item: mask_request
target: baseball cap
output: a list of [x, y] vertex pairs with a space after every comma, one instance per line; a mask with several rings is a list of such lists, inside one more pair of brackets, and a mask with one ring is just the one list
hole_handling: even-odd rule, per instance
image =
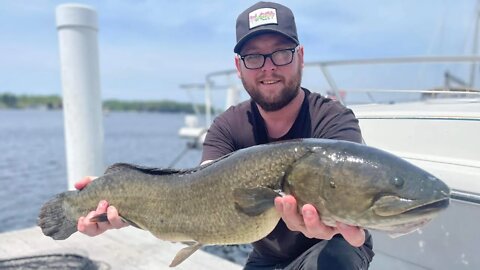
[[239, 53], [245, 42], [257, 35], [264, 33], [272, 32], [281, 34], [291, 40], [297, 45], [299, 44], [294, 16], [290, 9], [280, 4], [271, 2], [258, 2], [241, 13], [238, 17], [236, 23], [236, 35], [237, 43], [234, 49], [234, 53]]

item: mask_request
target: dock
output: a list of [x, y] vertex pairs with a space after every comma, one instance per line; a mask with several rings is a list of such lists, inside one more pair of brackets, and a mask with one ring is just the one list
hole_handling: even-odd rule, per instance
[[[7, 269], [19, 269], [14, 267], [8, 268], [8, 263], [14, 262], [16, 258], [26, 258], [45, 257], [55, 254], [63, 254], [71, 257], [86, 258], [96, 266], [87, 269], [145, 269], [206, 270], [239, 270], [243, 267], [204, 251], [199, 250], [178, 266], [172, 269], [168, 266], [177, 252], [186, 246], [179, 243], [173, 243], [158, 239], [149, 233], [130, 226], [119, 230], [110, 230], [96, 237], [91, 237], [78, 233], [74, 234], [66, 240], [54, 240], [43, 235], [40, 228], [36, 227], [13, 231], [0, 234], [0, 268], [5, 265]], [[55, 268], [44, 265], [39, 269], [50, 269]], [[39, 268], [26, 268], [30, 270]], [[68, 269], [63, 267], [58, 269]]]

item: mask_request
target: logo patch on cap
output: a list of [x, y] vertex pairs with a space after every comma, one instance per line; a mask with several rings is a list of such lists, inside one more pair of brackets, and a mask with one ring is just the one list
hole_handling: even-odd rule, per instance
[[272, 8], [260, 8], [249, 13], [249, 27], [250, 29], [254, 28], [258, 26], [269, 24], [278, 24], [277, 21], [277, 16], [276, 9]]

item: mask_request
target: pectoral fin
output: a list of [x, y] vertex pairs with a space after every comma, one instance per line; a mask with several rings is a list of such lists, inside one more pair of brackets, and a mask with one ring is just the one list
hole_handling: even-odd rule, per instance
[[263, 213], [274, 206], [274, 198], [280, 195], [273, 190], [269, 188], [263, 187], [256, 187], [254, 188], [238, 188], [233, 191], [233, 195], [235, 202], [235, 208], [239, 211], [248, 215], [249, 216], [255, 216], [259, 215]]
[[[98, 215], [97, 215], [90, 218], [90, 222], [109, 222], [108, 220], [107, 213], [103, 213]], [[139, 225], [132, 221], [122, 216], [120, 216], [123, 222], [124, 222], [137, 228], [142, 229]]]
[[203, 246], [202, 245], [201, 243], [196, 242], [196, 243], [190, 246], [184, 248], [179, 251], [174, 258], [169, 266], [170, 267], [175, 267], [181, 263], [190, 256], [196, 251]]

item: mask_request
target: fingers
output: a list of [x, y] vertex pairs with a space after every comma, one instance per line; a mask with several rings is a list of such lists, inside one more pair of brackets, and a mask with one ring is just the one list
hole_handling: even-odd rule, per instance
[[107, 212], [108, 206], [108, 202], [103, 200], [99, 202], [96, 211], [91, 211], [88, 215], [84, 217], [80, 217], [77, 223], [77, 230], [89, 236], [95, 236], [100, 234], [109, 229], [114, 227], [108, 222], [101, 222], [97, 223], [95, 222], [91, 222], [90, 219], [95, 216]]
[[302, 216], [298, 213], [296, 200], [292, 195], [287, 195], [283, 197], [275, 197], [275, 205], [277, 210], [281, 215], [281, 216], [288, 228], [292, 231], [299, 231], [303, 232], [305, 227]]
[[287, 196], [275, 198], [275, 206], [287, 226], [290, 230], [302, 232], [306, 237], [329, 240], [335, 235], [339, 233], [344, 237], [347, 242], [353, 246], [358, 247], [364, 244], [365, 240], [365, 231], [359, 227], [351, 226], [337, 222], [336, 227], [327, 226], [322, 221], [315, 207], [309, 204], [304, 205], [301, 210], [301, 215], [298, 211], [296, 200], [293, 196], [287, 194]]
[[361, 228], [355, 226], [351, 226], [341, 223], [337, 222], [337, 227], [339, 232], [350, 245], [357, 247], [359, 247], [363, 245], [365, 241], [365, 231]]
[[[103, 200], [99, 202], [96, 210], [91, 212], [85, 217], [80, 217], [77, 223], [77, 229], [78, 231], [90, 236], [95, 236], [100, 234], [110, 229], [114, 228], [118, 229], [129, 225], [124, 223], [118, 213], [117, 209], [113, 206], [109, 206], [107, 201]], [[97, 177], [91, 176], [87, 176], [82, 179], [74, 184], [76, 189], [80, 190], [92, 182]], [[108, 222], [92, 222], [91, 219], [92, 217], [106, 213], [107, 213]]]
[[128, 226], [129, 225], [125, 223], [119, 215], [117, 209], [113, 206], [109, 206], [107, 209], [107, 217], [110, 223], [113, 228], [118, 229]]
[[302, 207], [302, 212], [303, 218], [305, 225], [305, 230], [304, 235], [310, 238], [315, 238], [329, 240], [336, 234], [339, 233], [337, 229], [326, 225], [322, 222], [319, 216], [317, 211], [313, 205], [307, 204]]
[[91, 211], [87, 216], [83, 217], [83, 216], [79, 218], [77, 225], [77, 230], [89, 236], [95, 236], [101, 233], [96, 223], [90, 221], [91, 218], [96, 215], [96, 211]]
[[86, 186], [95, 179], [98, 177], [92, 176], [86, 176], [74, 184], [74, 187], [79, 190], [83, 189]]
[[[108, 202], [104, 200], [103, 200], [101, 201], [100, 201], [95, 214], [96, 215], [102, 214], [107, 212], [108, 207], [109, 209]], [[98, 228], [99, 234], [102, 233], [107, 230], [112, 228], [112, 224], [111, 226], [110, 222], [98, 222], [96, 224]], [[107, 217], [108, 219], [108, 214]]]
[[314, 206], [309, 204], [302, 206], [302, 215], [298, 211], [297, 204], [295, 198], [290, 195], [282, 197], [277, 197], [275, 200], [275, 205], [285, 223], [290, 230], [302, 232], [306, 237], [312, 238], [325, 239], [327, 240], [332, 238], [332, 237], [339, 232], [334, 228], [327, 226], [321, 222], [320, 218]]
[[281, 214], [283, 213], [283, 197], [275, 197], [274, 201], [275, 207], [278, 213]]

